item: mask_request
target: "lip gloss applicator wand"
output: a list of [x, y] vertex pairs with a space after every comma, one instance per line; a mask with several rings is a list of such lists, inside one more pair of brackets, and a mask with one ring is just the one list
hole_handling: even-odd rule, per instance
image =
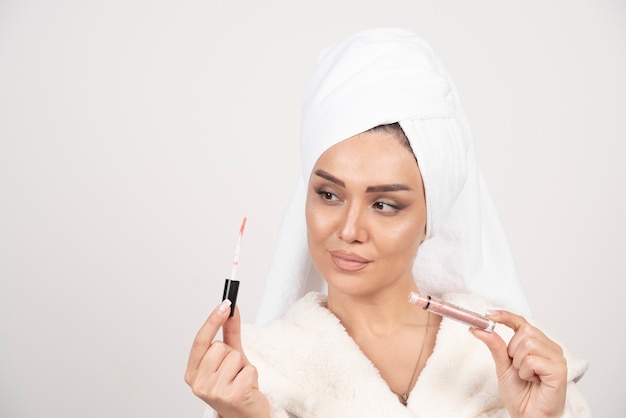
[[429, 311], [447, 318], [452, 319], [478, 329], [488, 332], [493, 332], [496, 322], [484, 316], [469, 310], [428, 295], [422, 295], [411, 291], [409, 298], [409, 302], [421, 307], [425, 310]]
[[246, 225], [247, 217], [244, 217], [240, 228], [233, 263], [230, 279], [228, 277], [225, 281], [223, 296], [222, 300], [228, 299], [231, 301], [230, 312], [229, 316], [232, 317], [235, 311], [235, 305], [237, 297], [239, 285], [240, 281], [235, 280], [238, 264], [240, 248], [244, 230]]

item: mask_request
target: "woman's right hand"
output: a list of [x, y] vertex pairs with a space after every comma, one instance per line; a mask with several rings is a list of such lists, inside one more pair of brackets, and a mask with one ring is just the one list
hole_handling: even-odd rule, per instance
[[[230, 307], [230, 302], [226, 300], [215, 308], [197, 334], [194, 340], [189, 357], [185, 378], [186, 383], [192, 388], [194, 394], [207, 403], [223, 418], [249, 418], [270, 417], [270, 409], [268, 399], [258, 390], [258, 376], [256, 368], [249, 362], [244, 354], [241, 343], [240, 324], [240, 316], [237, 308], [233, 317], [229, 317]], [[224, 342], [214, 340], [221, 326]]]

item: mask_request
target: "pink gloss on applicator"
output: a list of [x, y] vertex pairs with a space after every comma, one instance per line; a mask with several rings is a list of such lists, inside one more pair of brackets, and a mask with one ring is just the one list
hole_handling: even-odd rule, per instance
[[447, 318], [452, 319], [478, 329], [488, 332], [493, 332], [496, 322], [484, 316], [469, 310], [428, 295], [422, 295], [411, 291], [409, 298], [409, 302], [423, 308], [423, 309]]
[[235, 311], [235, 305], [237, 297], [239, 285], [240, 281], [235, 280], [237, 269], [239, 262], [239, 256], [241, 243], [245, 227], [247, 221], [247, 217], [244, 217], [239, 231], [239, 234], [232, 266], [231, 277], [226, 279], [225, 282], [222, 301], [223, 300], [227, 299], [231, 301], [230, 312], [229, 316], [232, 317]]

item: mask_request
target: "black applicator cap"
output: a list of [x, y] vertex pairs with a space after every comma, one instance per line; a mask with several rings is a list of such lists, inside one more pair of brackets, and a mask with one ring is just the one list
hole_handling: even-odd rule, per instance
[[230, 312], [229, 316], [232, 317], [234, 314], [239, 285], [240, 281], [227, 279], [226, 278], [225, 282], [222, 300], [228, 299], [231, 301]]

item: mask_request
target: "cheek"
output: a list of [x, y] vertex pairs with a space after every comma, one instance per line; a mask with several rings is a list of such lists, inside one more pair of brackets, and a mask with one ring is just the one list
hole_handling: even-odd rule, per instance
[[425, 216], [418, 216], [418, 221], [414, 230], [415, 243], [416, 249], [417, 249], [425, 239], [426, 237], [426, 220]]
[[315, 199], [317, 195], [313, 196], [308, 196], [306, 204], [305, 214], [307, 230], [307, 236], [309, 244], [311, 250], [313, 250], [312, 244], [319, 242], [325, 235], [328, 228], [328, 218], [324, 216], [317, 204], [310, 199]]
[[395, 252], [400, 256], [414, 257], [420, 244], [422, 243], [425, 237], [425, 224], [421, 218], [416, 218], [412, 222], [408, 222], [403, 225], [399, 225], [396, 229], [387, 231], [387, 233], [383, 235], [387, 237], [386, 242], [387, 248]]

